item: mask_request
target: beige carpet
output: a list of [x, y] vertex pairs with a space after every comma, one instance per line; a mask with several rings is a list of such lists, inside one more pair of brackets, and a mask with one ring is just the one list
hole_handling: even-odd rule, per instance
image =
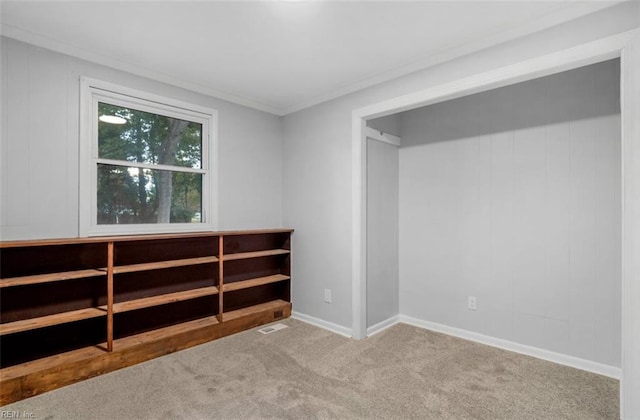
[[1, 409], [32, 413], [38, 419], [326, 419], [599, 419], [618, 419], [618, 381], [608, 378], [402, 324], [396, 325], [369, 339], [355, 341], [292, 319], [283, 322], [290, 327], [267, 335], [251, 330], [86, 381], [6, 406]]

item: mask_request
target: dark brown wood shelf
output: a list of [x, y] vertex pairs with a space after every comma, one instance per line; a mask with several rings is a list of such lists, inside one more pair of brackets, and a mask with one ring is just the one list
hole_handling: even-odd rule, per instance
[[[149, 307], [156, 306], [188, 300], [211, 295], [215, 295], [219, 293], [218, 287], [214, 286], [208, 287], [152, 296], [113, 304], [113, 309], [114, 313], [126, 312]], [[107, 305], [103, 305], [98, 308], [105, 311], [107, 310]]]
[[26, 319], [8, 323], [0, 324], [0, 336], [10, 334], [42, 328], [50, 326], [103, 316], [106, 316], [106, 311], [98, 308], [88, 308], [65, 312], [34, 318]]
[[287, 280], [291, 277], [280, 274], [265, 276], [241, 281], [237, 281], [232, 283], [227, 283], [223, 285], [223, 290], [224, 292], [240, 290], [244, 289], [278, 282]]
[[[114, 274], [118, 274], [125, 273], [143, 271], [156, 270], [177, 267], [219, 262], [218, 258], [214, 256], [210, 256], [208, 257], [203, 257], [183, 259], [163, 261], [144, 263], [120, 266], [115, 266], [113, 269]], [[107, 271], [106, 267], [100, 270]]]
[[0, 279], [0, 288], [29, 285], [43, 283], [78, 279], [92, 277], [103, 276], [107, 275], [104, 271], [95, 269], [86, 269], [82, 270], [79, 270], [63, 272], [57, 272], [17, 277]]
[[226, 254], [223, 258], [227, 261], [243, 259], [247, 259], [263, 257], [280, 255], [289, 254], [291, 251], [284, 249], [271, 249], [269, 250], [247, 252], [231, 254]]

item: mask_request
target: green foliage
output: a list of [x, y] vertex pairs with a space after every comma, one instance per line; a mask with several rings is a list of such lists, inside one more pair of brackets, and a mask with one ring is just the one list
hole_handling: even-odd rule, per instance
[[[103, 103], [99, 103], [98, 115], [119, 115], [128, 121], [121, 125], [111, 124], [100, 121], [98, 127], [98, 153], [100, 158], [121, 161], [123, 165], [98, 165], [98, 186], [97, 190], [98, 212], [98, 224], [157, 223], [159, 188], [167, 188], [171, 193], [171, 207], [170, 222], [177, 223], [200, 222], [202, 185], [202, 175], [183, 172], [174, 172], [168, 185], [159, 186], [158, 179], [159, 170], [133, 167], [126, 162], [169, 165], [183, 167], [200, 168], [202, 160], [202, 124], [192, 122], [185, 124], [177, 139], [177, 144], [170, 145], [169, 131], [172, 118], [160, 115]], [[171, 150], [171, 146], [175, 146], [175, 153], [168, 156], [164, 151]]]

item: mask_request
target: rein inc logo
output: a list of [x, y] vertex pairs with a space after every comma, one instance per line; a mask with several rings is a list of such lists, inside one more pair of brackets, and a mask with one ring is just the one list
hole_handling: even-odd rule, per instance
[[32, 419], [36, 418], [35, 414], [33, 412], [14, 410], [0, 410], [0, 419], [6, 418], [9, 419], [9, 418], [14, 419]]

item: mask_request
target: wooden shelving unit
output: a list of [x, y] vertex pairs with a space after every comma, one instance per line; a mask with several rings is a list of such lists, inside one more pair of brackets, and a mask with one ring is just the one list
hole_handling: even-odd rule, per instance
[[290, 279], [291, 228], [268, 230], [151, 235], [4, 242], [0, 244], [0, 289], [0, 405], [25, 398], [52, 389], [279, 319], [291, 316]]

